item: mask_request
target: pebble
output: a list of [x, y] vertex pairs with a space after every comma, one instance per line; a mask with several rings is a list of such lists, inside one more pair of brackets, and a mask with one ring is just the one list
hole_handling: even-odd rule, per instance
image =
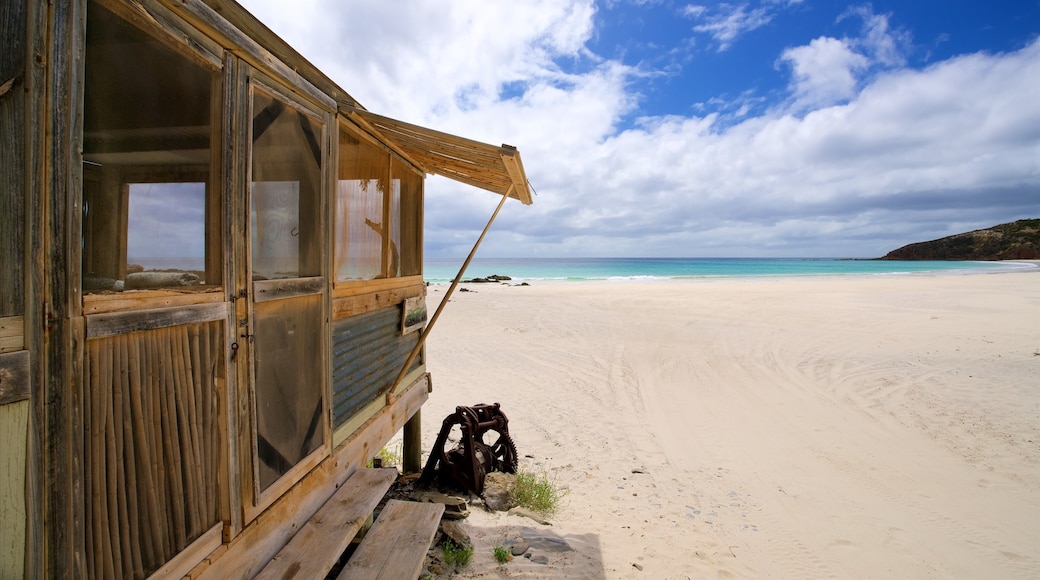
[[506, 544], [510, 548], [512, 556], [519, 556], [523, 555], [528, 552], [529, 548], [529, 544], [521, 538], [521, 539], [514, 540]]

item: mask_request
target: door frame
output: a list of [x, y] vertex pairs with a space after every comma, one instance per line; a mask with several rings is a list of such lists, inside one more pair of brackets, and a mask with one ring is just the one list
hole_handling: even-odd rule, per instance
[[[237, 343], [238, 408], [239, 486], [242, 526], [246, 526], [332, 454], [331, 411], [331, 371], [329, 364], [331, 293], [328, 281], [331, 264], [331, 214], [329, 206], [331, 183], [334, 176], [334, 101], [317, 103], [307, 98], [312, 93], [292, 91], [254, 67], [240, 61], [236, 94], [237, 146], [235, 174], [238, 186], [232, 227], [236, 246], [231, 266], [235, 299], [234, 339]], [[318, 200], [321, 230], [317, 237], [321, 255], [319, 275], [268, 281], [253, 281], [252, 276], [252, 231], [251, 226], [252, 178], [252, 105], [254, 92], [258, 89], [288, 106], [314, 118], [322, 124], [320, 192]], [[308, 297], [320, 294], [320, 393], [322, 404], [320, 424], [321, 444], [265, 489], [260, 489], [259, 464], [257, 449], [256, 349], [254, 333], [256, 326], [256, 304], [265, 302]]]

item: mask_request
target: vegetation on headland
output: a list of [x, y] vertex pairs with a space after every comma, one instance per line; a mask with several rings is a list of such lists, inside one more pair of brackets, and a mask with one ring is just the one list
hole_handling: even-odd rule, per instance
[[924, 242], [910, 244], [890, 252], [881, 259], [888, 260], [995, 260], [1040, 259], [1040, 219], [1024, 219], [1013, 222]]

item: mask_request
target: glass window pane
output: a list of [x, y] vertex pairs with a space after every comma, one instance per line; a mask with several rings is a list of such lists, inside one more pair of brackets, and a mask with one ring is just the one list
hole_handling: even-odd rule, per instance
[[317, 120], [257, 90], [253, 96], [251, 220], [252, 272], [254, 280], [290, 278], [321, 275], [321, 221], [320, 217], [322, 124]]
[[388, 273], [390, 277], [397, 277], [401, 275], [400, 264], [401, 220], [400, 221], [401, 201], [402, 196], [401, 187], [401, 180], [395, 177], [391, 180], [390, 203], [390, 208], [389, 217], [391, 226], [389, 246], [388, 248], [389, 254], [389, 269]]
[[339, 139], [339, 159], [336, 198], [336, 234], [335, 257], [337, 281], [368, 280], [383, 277], [382, 259], [384, 228], [384, 206], [385, 186], [389, 173], [389, 154], [383, 150], [341, 128]]
[[127, 245], [126, 289], [140, 289], [178, 285], [202, 284], [205, 280], [205, 182], [189, 183], [133, 183], [129, 185], [129, 197]]
[[393, 217], [395, 225], [393, 243], [399, 253], [400, 268], [395, 275], [404, 276], [415, 276], [421, 274], [422, 254], [422, 204], [423, 176], [402, 161], [395, 158], [393, 165], [394, 203]]
[[219, 90], [220, 74], [199, 64], [94, 2], [89, 2], [86, 38], [84, 96], [83, 293], [220, 284], [221, 238], [206, 232], [220, 232], [220, 215], [207, 215], [207, 196], [218, 194], [208, 184], [211, 176], [212, 128], [218, 112], [211, 110], [214, 92]]

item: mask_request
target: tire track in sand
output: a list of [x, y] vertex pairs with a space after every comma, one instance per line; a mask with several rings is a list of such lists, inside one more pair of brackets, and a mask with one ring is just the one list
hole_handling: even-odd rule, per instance
[[869, 489], [889, 502], [916, 516], [916, 520], [941, 533], [961, 543], [993, 566], [993, 577], [1007, 577], [997, 571], [1012, 570], [1019, 578], [1030, 579], [1040, 577], [1040, 562], [1028, 555], [1018, 553], [1012, 548], [986, 534], [984, 529], [970, 526], [930, 508], [900, 492], [860, 469], [847, 460], [828, 451], [816, 449], [817, 455], [843, 474]]

